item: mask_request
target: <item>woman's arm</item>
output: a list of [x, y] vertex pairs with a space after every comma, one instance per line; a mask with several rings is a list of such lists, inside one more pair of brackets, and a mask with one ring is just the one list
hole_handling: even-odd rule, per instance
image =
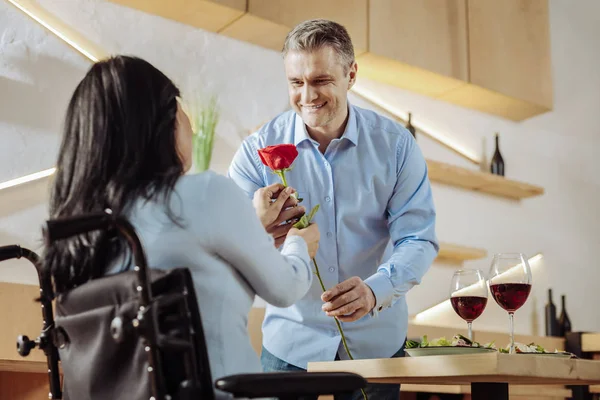
[[273, 238], [267, 234], [247, 196], [228, 178], [214, 174], [209, 181], [206, 203], [218, 223], [213, 224], [210, 231], [210, 248], [239, 271], [259, 296], [272, 305], [279, 307], [288, 307], [304, 296], [312, 283], [312, 275], [309, 255], [306, 241], [300, 236], [288, 236], [283, 245], [281, 253], [275, 248]]

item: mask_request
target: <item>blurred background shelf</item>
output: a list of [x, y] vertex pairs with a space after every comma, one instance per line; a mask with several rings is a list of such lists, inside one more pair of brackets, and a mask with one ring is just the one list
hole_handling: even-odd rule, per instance
[[[8, 359], [0, 359], [0, 372], [15, 372], [38, 373], [47, 373], [48, 369], [46, 361], [40, 361], [24, 358], [20, 360]], [[38, 351], [36, 348], [32, 353]], [[16, 343], [16, 337], [15, 340]], [[15, 352], [16, 355], [16, 349]]]
[[515, 200], [519, 200], [542, 195], [544, 192], [544, 188], [526, 183], [508, 179], [504, 177], [476, 170], [468, 169], [432, 160], [427, 160], [429, 177], [432, 182], [437, 182], [470, 190], [482, 192]]
[[481, 259], [487, 257], [487, 250], [476, 248], [441, 242], [440, 245], [440, 249], [436, 261], [457, 265], [461, 265], [465, 261]]

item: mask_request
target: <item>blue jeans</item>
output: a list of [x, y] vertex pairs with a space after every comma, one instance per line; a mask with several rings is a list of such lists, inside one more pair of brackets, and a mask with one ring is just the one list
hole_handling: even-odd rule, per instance
[[[304, 369], [288, 363], [280, 359], [269, 352], [263, 346], [261, 354], [261, 362], [264, 372], [292, 372], [307, 371]], [[365, 390], [369, 400], [399, 400], [400, 396], [400, 384], [368, 384]], [[362, 392], [359, 390], [354, 392], [349, 396], [342, 396], [336, 395], [334, 400], [363, 400]], [[400, 350], [390, 358], [404, 357], [404, 343]], [[317, 398], [306, 397], [302, 400], [316, 400]], [[336, 356], [336, 361], [340, 358]]]

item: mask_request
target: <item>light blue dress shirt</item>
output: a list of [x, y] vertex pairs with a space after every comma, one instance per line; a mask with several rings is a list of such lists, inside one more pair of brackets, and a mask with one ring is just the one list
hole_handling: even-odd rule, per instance
[[[404, 127], [374, 112], [350, 105], [348, 121], [342, 137], [331, 142], [324, 154], [319, 153], [317, 141], [311, 139], [301, 118], [293, 111], [282, 113], [246, 139], [236, 154], [229, 169], [229, 175], [250, 197], [259, 188], [279, 181], [278, 177], [260, 162], [257, 149], [286, 142], [296, 144], [299, 153], [292, 170], [286, 174], [288, 184], [296, 188], [308, 211], [318, 203], [321, 207], [315, 218], [321, 232], [320, 246], [316, 258], [326, 289], [354, 276], [359, 276], [370, 286], [376, 297], [376, 305], [372, 312], [357, 321], [342, 324], [351, 352], [356, 359], [390, 357], [400, 349], [407, 335], [408, 315], [405, 295], [414, 285], [418, 285], [437, 254], [438, 245], [435, 233], [435, 212], [425, 159], [413, 137]], [[322, 312], [321, 287], [315, 278], [307, 295], [292, 306], [284, 308], [268, 305], [263, 326], [263, 344], [267, 350], [282, 360], [305, 369], [308, 362], [333, 360], [340, 347], [341, 339], [333, 319]], [[346, 358], [343, 349], [339, 356]]]
[[[191, 273], [199, 305], [213, 379], [232, 374], [262, 372], [259, 359], [251, 344], [247, 330], [248, 316], [256, 294], [281, 307], [289, 306], [306, 294], [312, 282], [312, 275], [306, 242], [299, 236], [291, 236], [287, 238], [280, 253], [260, 222], [251, 203], [240, 189], [229, 179], [211, 172], [184, 176], [177, 181], [170, 201], [170, 208], [178, 220], [179, 224], [174, 223], [167, 213], [165, 203], [140, 199], [133, 204], [128, 216], [139, 236], [151, 267], [161, 269], [188, 267]], [[119, 272], [131, 267], [130, 257], [126, 255], [121, 259], [116, 261], [109, 273]]]

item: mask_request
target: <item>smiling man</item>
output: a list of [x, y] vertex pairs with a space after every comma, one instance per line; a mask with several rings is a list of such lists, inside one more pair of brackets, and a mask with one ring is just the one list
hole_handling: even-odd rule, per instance
[[[319, 203], [321, 207], [315, 218], [322, 234], [316, 260], [327, 291], [323, 294], [316, 279], [305, 298], [289, 308], [267, 307], [263, 328], [262, 364], [266, 371], [305, 371], [308, 362], [347, 359], [333, 318], [340, 320], [354, 359], [401, 357], [407, 332], [408, 316], [405, 294], [418, 284], [437, 254], [438, 248], [435, 232], [435, 212], [425, 161], [411, 134], [399, 124], [373, 112], [348, 104], [347, 93], [355, 83], [358, 69], [351, 40], [345, 28], [334, 22], [320, 19], [303, 22], [288, 34], [282, 51], [292, 111], [281, 114], [246, 139], [236, 154], [229, 170], [230, 176], [251, 198], [255, 191], [278, 181], [278, 177], [267, 170], [259, 160], [257, 149], [276, 144], [291, 143], [297, 146], [299, 155], [287, 177], [288, 183], [296, 189], [307, 210]], [[369, 399], [399, 399], [399, 385], [368, 385]], [[284, 223], [273, 236], [279, 244], [290, 226]], [[360, 391], [352, 396], [360, 398]]]

